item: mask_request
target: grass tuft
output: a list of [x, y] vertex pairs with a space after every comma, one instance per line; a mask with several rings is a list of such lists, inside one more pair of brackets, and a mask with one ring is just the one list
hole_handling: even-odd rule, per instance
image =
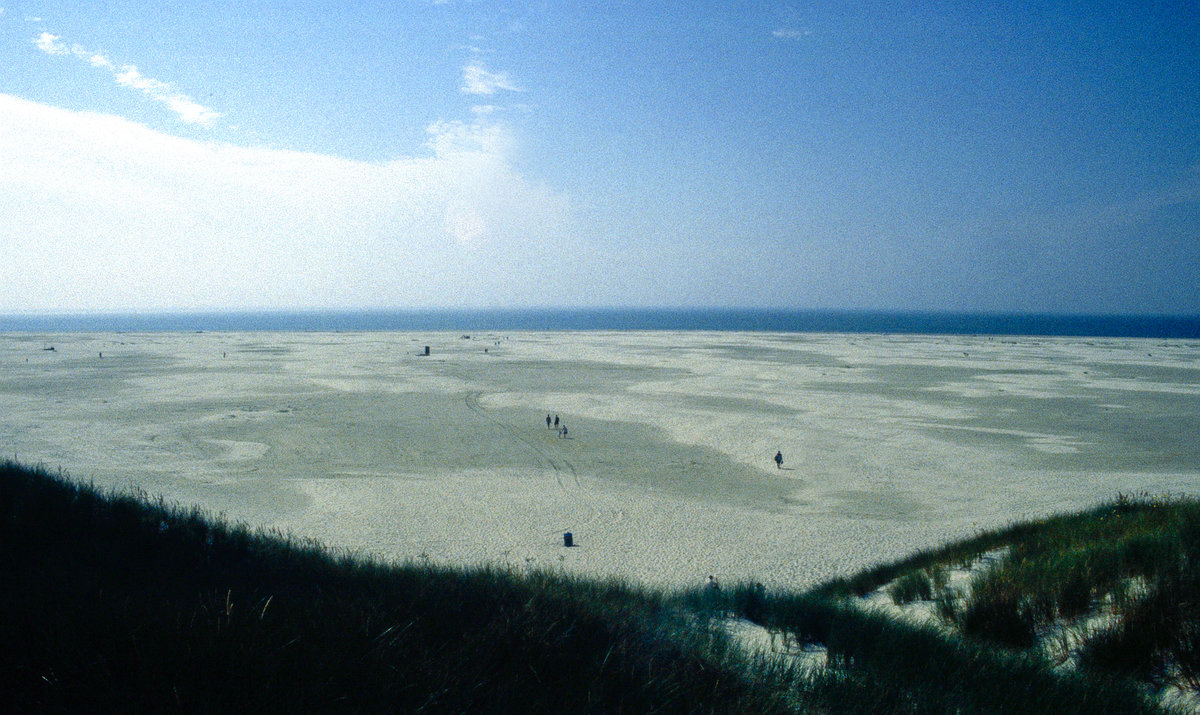
[[935, 589], [934, 583], [927, 571], [923, 570], [918, 570], [902, 576], [888, 588], [888, 593], [895, 605], [903, 605], [919, 600], [933, 600]]

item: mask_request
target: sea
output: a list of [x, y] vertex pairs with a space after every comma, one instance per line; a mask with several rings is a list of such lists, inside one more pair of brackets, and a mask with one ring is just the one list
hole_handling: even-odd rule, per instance
[[1096, 315], [893, 311], [737, 309], [643, 309], [624, 308], [546, 309], [358, 310], [41, 314], [0, 314], [0, 332], [213, 332], [236, 331], [563, 331], [750, 331], [761, 332], [1114, 337], [1200, 339], [1200, 315]]

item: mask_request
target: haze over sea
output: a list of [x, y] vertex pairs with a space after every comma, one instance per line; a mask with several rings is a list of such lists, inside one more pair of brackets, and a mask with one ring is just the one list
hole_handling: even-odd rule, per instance
[[1200, 339], [1200, 315], [1087, 315], [897, 311], [730, 309], [643, 309], [597, 308], [592, 309], [460, 309], [448, 310], [274, 311], [18, 314], [0, 315], [0, 332], [319, 331], [560, 330], [683, 330], [806, 333], [839, 333], [1112, 337]]

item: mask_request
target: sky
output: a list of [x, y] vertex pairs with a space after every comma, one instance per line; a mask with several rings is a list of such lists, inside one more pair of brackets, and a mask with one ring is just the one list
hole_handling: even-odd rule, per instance
[[657, 3], [457, 0], [351, 3], [286, 0], [0, 1], [0, 313], [531, 307], [714, 307], [1082, 313], [1200, 313], [1200, 2], [798, 2]]

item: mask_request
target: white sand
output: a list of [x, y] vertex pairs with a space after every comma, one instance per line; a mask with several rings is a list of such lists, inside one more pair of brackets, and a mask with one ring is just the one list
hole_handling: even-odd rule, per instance
[[[1200, 341], [702, 333], [551, 333], [529, 333], [273, 333], [0, 335], [0, 450], [107, 486], [136, 487], [256, 525], [281, 528], [334, 546], [399, 559], [427, 557], [437, 562], [530, 565], [633, 578], [656, 584], [701, 584], [710, 572], [726, 583], [749, 578], [774, 586], [801, 587], [1014, 520], [1089, 506], [1122, 492], [1200, 494]], [[562, 440], [544, 426], [547, 411], [564, 419], [571, 437]], [[574, 533], [576, 548], [562, 547], [563, 531]], [[785, 454], [784, 471], [771, 460], [777, 449]]]

